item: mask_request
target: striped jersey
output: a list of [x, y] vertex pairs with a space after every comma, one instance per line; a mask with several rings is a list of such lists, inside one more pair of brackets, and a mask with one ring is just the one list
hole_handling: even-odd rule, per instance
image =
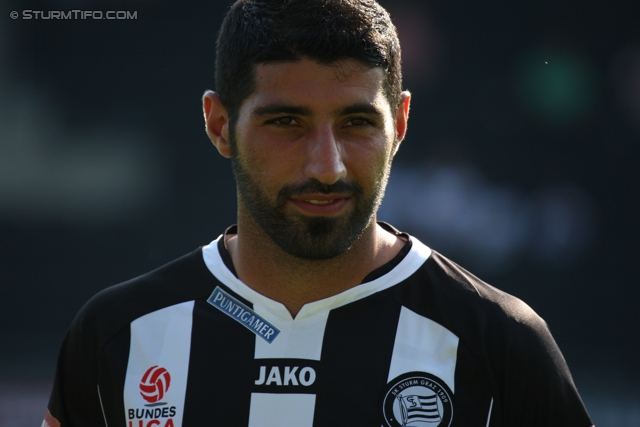
[[212, 243], [147, 274], [100, 292], [83, 307], [68, 332], [60, 353], [54, 386], [43, 426], [176, 427], [225, 426], [271, 427], [400, 426], [433, 427], [541, 426], [588, 427], [592, 425], [563, 358], [544, 321], [523, 302], [487, 284], [411, 236], [403, 234], [408, 242], [395, 259], [371, 273], [362, 284], [331, 297], [305, 305], [294, 319], [282, 304], [255, 292], [237, 278], [222, 235]]

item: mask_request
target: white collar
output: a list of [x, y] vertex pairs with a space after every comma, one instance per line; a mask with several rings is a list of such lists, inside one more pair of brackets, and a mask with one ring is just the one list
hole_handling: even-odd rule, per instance
[[[401, 282], [413, 274], [431, 255], [431, 249], [415, 238], [410, 236], [412, 244], [410, 251], [391, 271], [373, 280], [346, 290], [333, 296], [306, 304], [296, 316], [296, 320], [312, 316], [320, 312], [328, 311], [367, 297], [375, 293], [389, 288]], [[255, 291], [239, 279], [235, 275], [225, 264], [218, 248], [218, 241], [224, 238], [223, 234], [202, 249], [204, 262], [211, 273], [222, 283], [241, 297], [283, 319], [292, 320], [290, 313], [282, 303], [271, 299]]]

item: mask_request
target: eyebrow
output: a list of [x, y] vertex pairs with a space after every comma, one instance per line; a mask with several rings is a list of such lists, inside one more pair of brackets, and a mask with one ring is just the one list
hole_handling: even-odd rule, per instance
[[360, 114], [368, 114], [380, 116], [384, 115], [382, 111], [371, 104], [365, 103], [359, 103], [348, 106], [343, 109], [333, 112], [337, 115]]
[[[280, 114], [289, 114], [303, 116], [312, 116], [312, 111], [309, 107], [275, 103], [258, 107], [251, 111], [251, 115], [258, 118], [265, 116], [270, 116]], [[333, 111], [334, 116], [340, 116], [352, 114], [369, 114], [379, 116], [383, 116], [384, 115], [382, 111], [371, 104], [365, 103], [358, 103]]]
[[308, 116], [312, 115], [311, 109], [307, 107], [301, 106], [297, 106], [286, 104], [271, 104], [255, 108], [252, 112], [251, 115], [255, 117], [269, 116], [279, 114], [290, 114], [304, 116]]

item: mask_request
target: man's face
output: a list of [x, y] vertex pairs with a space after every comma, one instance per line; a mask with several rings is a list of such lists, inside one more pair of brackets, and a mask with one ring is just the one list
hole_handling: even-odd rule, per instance
[[373, 222], [384, 192], [396, 143], [396, 110], [392, 111], [382, 89], [383, 69], [369, 68], [354, 60], [346, 60], [335, 66], [321, 65], [307, 58], [299, 61], [258, 65], [255, 72], [256, 90], [244, 101], [229, 137], [233, 147], [232, 160], [239, 196], [239, 215], [246, 214], [283, 250], [297, 257], [314, 260], [334, 258], [346, 252]]

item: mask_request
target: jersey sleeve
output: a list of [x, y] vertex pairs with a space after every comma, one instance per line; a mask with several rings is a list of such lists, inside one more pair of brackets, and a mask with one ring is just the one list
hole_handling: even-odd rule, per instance
[[99, 392], [98, 388], [97, 355], [99, 351], [97, 347], [97, 339], [88, 322], [83, 310], [78, 314], [64, 340], [59, 354], [53, 386], [43, 426], [58, 427], [105, 426], [105, 422], [100, 405]]
[[593, 424], [577, 390], [566, 362], [546, 323], [534, 310], [521, 300], [486, 283], [446, 258], [434, 252], [429, 264], [430, 280], [436, 290], [434, 297], [440, 306], [435, 308], [439, 318], [467, 344], [484, 373], [493, 397], [489, 427], [589, 427]]
[[59, 352], [53, 388], [43, 426], [56, 427], [125, 427], [124, 390], [129, 352], [131, 322], [144, 315], [168, 306], [208, 296], [211, 291], [210, 274], [202, 260], [202, 252], [200, 248], [155, 270], [122, 283], [105, 288], [92, 297], [82, 308], [72, 323]]
[[496, 374], [500, 397], [497, 412], [496, 422], [492, 421], [491, 426], [582, 427], [591, 427], [592, 423], [575, 385], [566, 362], [546, 323], [522, 301], [515, 318], [509, 319], [507, 340], [503, 342], [503, 354], [495, 358], [492, 368]]

